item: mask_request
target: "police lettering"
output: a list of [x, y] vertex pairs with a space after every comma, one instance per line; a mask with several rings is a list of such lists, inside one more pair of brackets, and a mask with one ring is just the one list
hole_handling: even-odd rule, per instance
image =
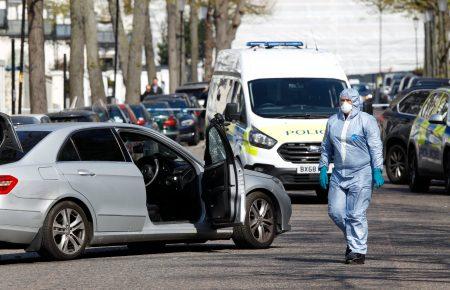
[[324, 135], [325, 130], [321, 129], [319, 130], [317, 129], [313, 130], [308, 129], [304, 130], [290, 130], [286, 131], [286, 134], [287, 136], [292, 135]]

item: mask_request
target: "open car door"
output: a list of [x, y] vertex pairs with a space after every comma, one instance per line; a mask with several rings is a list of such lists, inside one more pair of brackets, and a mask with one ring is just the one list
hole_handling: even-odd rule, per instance
[[23, 152], [23, 150], [20, 141], [14, 128], [12, 124], [11, 120], [9, 116], [3, 113], [0, 113], [0, 150], [6, 149], [10, 149], [19, 151]]
[[227, 139], [224, 126], [224, 119], [221, 114], [216, 114], [214, 118], [210, 121], [210, 124], [206, 130], [205, 169], [202, 180], [202, 198], [205, 203], [207, 218], [215, 228], [226, 227], [243, 224], [245, 217], [245, 188], [243, 170], [238, 162], [236, 161], [230, 145]]

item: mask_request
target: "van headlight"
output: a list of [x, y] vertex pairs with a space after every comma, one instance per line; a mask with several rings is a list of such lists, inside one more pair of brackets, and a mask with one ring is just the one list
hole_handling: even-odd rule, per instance
[[263, 133], [257, 129], [253, 127], [250, 132], [249, 135], [249, 143], [254, 146], [262, 148], [269, 149], [273, 148], [277, 142], [275, 139]]

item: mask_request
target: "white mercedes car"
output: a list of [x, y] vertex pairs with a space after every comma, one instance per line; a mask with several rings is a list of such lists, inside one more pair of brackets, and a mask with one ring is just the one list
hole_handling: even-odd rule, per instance
[[238, 247], [265, 248], [271, 245], [276, 235], [290, 229], [291, 204], [288, 196], [279, 180], [270, 176], [242, 169], [240, 165], [234, 158], [223, 127], [223, 119], [219, 114], [211, 123], [206, 134], [205, 162], [200, 161], [181, 146], [158, 132], [140, 126], [112, 123], [78, 123], [25, 125], [14, 129], [8, 116], [0, 113], [1, 134], [0, 157], [0, 248], [22, 248], [61, 260], [75, 258], [81, 255], [86, 247], [113, 244], [125, 244], [138, 247], [145, 247], [156, 242], [160, 244], [211, 240], [232, 238]]

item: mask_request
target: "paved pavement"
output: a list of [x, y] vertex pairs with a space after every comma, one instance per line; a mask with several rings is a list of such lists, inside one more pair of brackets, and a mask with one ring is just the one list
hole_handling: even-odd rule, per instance
[[[266, 250], [237, 250], [231, 241], [216, 242], [194, 245], [172, 245], [161, 251], [142, 254], [133, 254], [124, 247], [89, 249], [82, 259], [65, 262], [50, 262], [42, 260], [36, 255], [17, 250], [13, 251], [0, 251], [0, 288], [133, 288], [205, 289], [216, 288], [242, 288], [246, 289], [263, 288], [360, 288], [383, 289], [401, 288], [424, 289], [450, 289], [450, 197], [437, 187], [425, 194], [410, 193], [406, 186], [387, 185], [375, 193], [368, 213], [369, 223], [369, 251], [365, 266], [351, 266], [343, 264], [344, 242], [342, 236], [328, 218], [326, 205], [317, 203], [311, 191], [292, 194], [293, 206], [292, 231], [278, 237], [271, 248]], [[201, 146], [190, 149], [201, 153]]]

